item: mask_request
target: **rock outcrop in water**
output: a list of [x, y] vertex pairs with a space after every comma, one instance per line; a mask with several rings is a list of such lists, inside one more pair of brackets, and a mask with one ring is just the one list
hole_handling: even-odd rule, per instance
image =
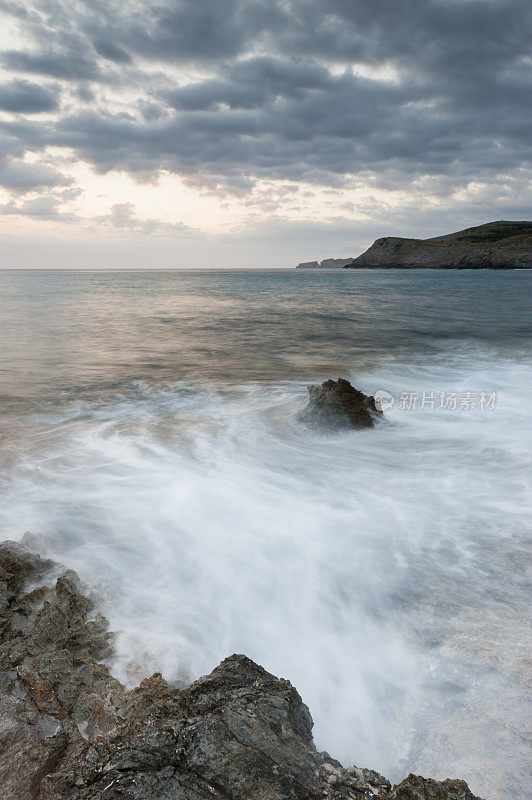
[[315, 431], [328, 431], [346, 428], [353, 428], [357, 429], [374, 427], [374, 420], [383, 414], [377, 409], [374, 397], [366, 395], [352, 386], [348, 380], [338, 378], [337, 382], [331, 379], [326, 381], [321, 385], [308, 385], [309, 401], [307, 406], [299, 415], [299, 419]]
[[294, 687], [286, 680], [278, 679], [241, 654], [228, 657], [211, 674], [184, 688], [171, 687], [158, 673], [128, 692], [99, 661], [112, 655], [112, 640], [103, 617], [95, 613], [94, 603], [82, 591], [76, 575], [10, 541], [0, 545], [0, 795], [3, 800], [359, 800], [366, 797], [387, 800], [477, 800], [462, 781], [436, 781], [412, 775], [392, 789], [387, 780], [372, 770], [343, 766], [326, 753], [318, 753], [312, 741], [312, 717]]
[[532, 268], [532, 222], [524, 221], [500, 221], [466, 229], [455, 233], [428, 239], [413, 239], [394, 237], [378, 238], [367, 251], [347, 264], [345, 268], [444, 268], [467, 269], [489, 268], [496, 269]]

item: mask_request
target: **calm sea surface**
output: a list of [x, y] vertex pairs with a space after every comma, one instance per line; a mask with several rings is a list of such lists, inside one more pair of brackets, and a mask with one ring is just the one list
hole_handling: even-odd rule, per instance
[[[532, 272], [344, 271], [234, 271], [158, 272], [0, 271], [0, 521], [3, 538], [21, 539], [29, 530], [38, 549], [77, 569], [97, 594], [118, 638], [114, 673], [130, 684], [158, 669], [171, 679], [199, 677], [232, 652], [243, 652], [295, 684], [313, 713], [317, 744], [345, 762], [378, 769], [394, 781], [412, 771], [439, 778], [462, 777], [486, 800], [526, 800], [526, 681], [530, 676], [527, 577], [531, 519]], [[296, 421], [306, 401], [306, 384], [344, 375], [368, 394], [385, 389], [394, 401], [376, 430], [315, 437]]]

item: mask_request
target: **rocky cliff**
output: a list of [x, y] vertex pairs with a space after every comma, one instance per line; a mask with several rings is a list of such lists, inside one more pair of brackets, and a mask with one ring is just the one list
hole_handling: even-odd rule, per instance
[[243, 655], [229, 656], [207, 676], [184, 688], [172, 687], [157, 673], [128, 692], [100, 661], [112, 656], [112, 641], [105, 619], [95, 612], [94, 603], [83, 592], [76, 574], [32, 553], [22, 545], [4, 541], [0, 546], [0, 800], [364, 800], [477, 800], [462, 780], [439, 781], [411, 775], [392, 789], [388, 781], [373, 770], [352, 766], [347, 768], [313, 745], [311, 714], [290, 682], [275, 677]]
[[346, 268], [444, 268], [471, 269], [488, 268], [497, 269], [532, 268], [532, 222], [499, 221], [467, 229], [454, 233], [429, 239], [411, 239], [392, 237], [378, 238], [369, 249], [346, 266]]
[[335, 269], [342, 268], [352, 263], [354, 259], [352, 257], [348, 258], [334, 258], [324, 259], [321, 263], [317, 261], [307, 262], [303, 262], [297, 265], [296, 268], [305, 269]]

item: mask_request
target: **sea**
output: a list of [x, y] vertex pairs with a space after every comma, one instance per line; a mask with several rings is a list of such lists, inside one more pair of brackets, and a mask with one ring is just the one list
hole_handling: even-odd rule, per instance
[[[316, 745], [346, 764], [374, 768], [395, 782], [413, 772], [437, 778], [462, 777], [485, 800], [525, 800], [529, 784], [527, 772], [530, 677], [530, 568], [532, 412], [532, 271], [342, 270], [243, 270], [121, 271], [103, 270], [0, 271], [0, 538], [28, 541], [32, 547], [77, 570], [118, 636], [111, 671], [130, 686], [157, 670], [178, 686], [209, 672], [227, 655], [240, 651], [295, 685], [313, 715]], [[297, 417], [307, 401], [307, 385], [341, 377], [382, 400], [383, 418], [374, 429], [321, 434], [308, 430]]]

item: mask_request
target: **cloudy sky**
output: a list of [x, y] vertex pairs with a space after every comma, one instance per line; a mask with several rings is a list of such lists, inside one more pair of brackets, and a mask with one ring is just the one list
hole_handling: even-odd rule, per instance
[[112, 267], [291, 266], [301, 260], [358, 254], [378, 236], [389, 234], [429, 236], [496, 219], [531, 219], [531, 145], [532, 5], [529, 0], [0, 0], [0, 267]]

